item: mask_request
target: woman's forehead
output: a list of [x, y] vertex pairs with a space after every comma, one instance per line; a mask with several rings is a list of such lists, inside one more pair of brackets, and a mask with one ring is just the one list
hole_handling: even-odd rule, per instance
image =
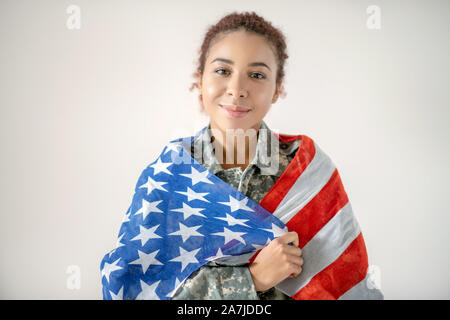
[[230, 60], [247, 61], [251, 62], [256, 61], [261, 61], [266, 63], [275, 64], [275, 56], [272, 48], [268, 41], [263, 36], [242, 31], [235, 31], [221, 36], [211, 45], [208, 56], [208, 60], [212, 61], [218, 58], [221, 58]]

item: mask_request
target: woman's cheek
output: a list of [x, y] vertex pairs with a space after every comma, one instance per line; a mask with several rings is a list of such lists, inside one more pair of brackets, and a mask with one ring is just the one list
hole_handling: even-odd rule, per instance
[[272, 95], [269, 93], [271, 92], [269, 88], [267, 89], [259, 92], [261, 93], [257, 96], [256, 102], [259, 107], [258, 110], [258, 114], [265, 114], [269, 109], [272, 103]]
[[214, 103], [214, 99], [216, 99], [222, 95], [223, 89], [223, 84], [217, 81], [212, 81], [206, 85], [206, 89], [204, 93], [206, 96], [209, 103]]

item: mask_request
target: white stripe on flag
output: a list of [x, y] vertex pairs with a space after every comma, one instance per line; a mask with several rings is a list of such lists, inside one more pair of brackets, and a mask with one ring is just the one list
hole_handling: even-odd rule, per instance
[[361, 281], [355, 286], [353, 287], [340, 297], [339, 296], [338, 300], [383, 300], [384, 296], [380, 290], [376, 288], [370, 287], [368, 283], [370, 275], [371, 274], [367, 273], [365, 278]]
[[349, 245], [360, 233], [360, 228], [354, 216], [350, 202], [348, 202], [302, 249], [302, 255], [304, 262], [301, 274], [296, 278], [288, 278], [277, 285], [276, 287], [283, 292], [291, 296], [295, 295], [302, 288], [317, 274], [336, 260], [346, 249]]
[[240, 266], [248, 264], [250, 258], [254, 255], [255, 255], [256, 251], [255, 251], [243, 254], [234, 256], [227, 256], [212, 260], [219, 264], [229, 266]]
[[314, 143], [316, 152], [313, 159], [308, 166], [299, 177], [275, 210], [274, 215], [280, 219], [285, 224], [305, 206], [309, 201], [315, 197], [330, 179], [335, 169], [335, 167], [330, 158]]

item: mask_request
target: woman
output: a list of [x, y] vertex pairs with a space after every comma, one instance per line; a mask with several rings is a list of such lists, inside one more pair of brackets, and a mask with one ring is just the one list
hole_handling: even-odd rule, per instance
[[[281, 32], [255, 13], [233, 13], [224, 17], [207, 31], [201, 48], [198, 68], [195, 74], [197, 80], [191, 89], [198, 87], [202, 110], [210, 117], [209, 125], [190, 140], [190, 155], [213, 175], [281, 219], [293, 231], [276, 234], [264, 244], [255, 256], [253, 251], [249, 259], [233, 263], [214, 258], [200, 266], [180, 283], [175, 280], [174, 290], [166, 295], [173, 299], [279, 299], [338, 298], [366, 277], [367, 268], [364, 243], [354, 220], [345, 194], [336, 171], [331, 162], [316, 146], [316, 158], [323, 157], [318, 166], [326, 164], [329, 172], [327, 180], [333, 180], [338, 187], [332, 194], [343, 199], [341, 208], [345, 208], [356, 233], [352, 240], [356, 247], [351, 254], [362, 258], [357, 265], [344, 265], [345, 272], [356, 276], [342, 284], [338, 274], [342, 274], [343, 266], [330, 271], [322, 267], [324, 273], [313, 272], [322, 262], [314, 254], [305, 278], [312, 277], [313, 286], [294, 284], [287, 279], [300, 279], [304, 262], [301, 247], [314, 242], [314, 235], [326, 229], [314, 219], [316, 209], [311, 210], [311, 223], [289, 223], [298, 217], [292, 217], [293, 208], [282, 199], [288, 191], [278, 191], [295, 172], [307, 172], [307, 168], [313, 157], [304, 152], [308, 143], [314, 151], [314, 143], [306, 136], [277, 135], [269, 129], [263, 120], [273, 103], [283, 94], [284, 64], [287, 57], [285, 40]], [[121, 256], [116, 259], [106, 260], [102, 264], [104, 287], [104, 298], [124, 298], [125, 268], [120, 266]], [[163, 279], [142, 283], [134, 294], [130, 288], [128, 296], [135, 298], [157, 298], [155, 291]], [[127, 268], [132, 264], [139, 264], [146, 275], [152, 263], [157, 268], [161, 261], [156, 259], [160, 250], [155, 250], [152, 255], [139, 252], [139, 258], [126, 264]], [[188, 226], [181, 226], [167, 235], [176, 235], [198, 237], [202, 236], [198, 229], [187, 231]], [[145, 180], [141, 175], [136, 191], [146, 185], [148, 190], [158, 188], [167, 191], [152, 179]], [[152, 165], [151, 174], [156, 175], [163, 170], [172, 177], [174, 172], [167, 171], [168, 163], [158, 160], [157, 164]], [[153, 228], [141, 228], [141, 233], [129, 240], [141, 240], [144, 246], [142, 233], [147, 230], [154, 230], [144, 239], [162, 238], [156, 232]], [[150, 210], [136, 209], [145, 205], [143, 200], [135, 209], [130, 205], [130, 213], [147, 215]], [[346, 245], [332, 260], [348, 260]], [[288, 218], [273, 210], [277, 207], [287, 208]], [[153, 211], [164, 214], [168, 211], [156, 208], [162, 200], [154, 201]], [[293, 195], [291, 203], [308, 202], [297, 195]], [[325, 245], [321, 244], [304, 249], [318, 252]], [[118, 283], [113, 289], [105, 289], [111, 283], [113, 275]], [[192, 254], [189, 261], [197, 261], [199, 256]], [[186, 195], [193, 190], [186, 188], [187, 192], [174, 191]], [[319, 220], [327, 221], [333, 218], [321, 216]], [[188, 262], [182, 262], [181, 273], [185, 268]], [[230, 195], [230, 213], [234, 211]], [[172, 256], [171, 262], [181, 262]], [[180, 257], [187, 249], [180, 249]], [[194, 209], [187, 205], [191, 215]], [[338, 232], [344, 234], [340, 228], [337, 223]], [[329, 206], [336, 208], [336, 201]], [[361, 295], [362, 290], [358, 289], [356, 294]], [[300, 236], [295, 230], [302, 230]], [[211, 233], [221, 236], [225, 233]], [[230, 217], [235, 222], [240, 220]]]
[[[207, 32], [201, 50], [198, 72], [195, 76], [200, 80], [194, 84], [199, 90], [202, 108], [210, 117], [210, 129], [223, 133], [213, 136], [216, 148], [222, 148], [223, 159], [227, 159], [227, 146], [235, 156], [239, 150], [236, 143], [224, 141], [227, 136], [226, 129], [241, 129], [245, 132], [253, 128], [257, 133], [260, 128], [268, 129], [263, 120], [272, 104], [276, 102], [282, 90], [284, 74], [284, 62], [287, 57], [284, 36], [268, 22], [255, 14], [238, 14], [234, 13], [224, 17]], [[212, 262], [195, 273], [175, 295], [173, 299], [205, 299], [217, 297], [240, 299], [256, 298], [265, 299], [288, 299], [289, 297], [272, 287], [292, 273], [299, 275], [303, 262], [300, 249], [283, 244], [282, 249], [289, 249], [284, 253], [278, 254], [277, 248], [273, 244], [266, 247], [252, 266], [226, 267], [218, 267]], [[196, 159], [210, 171], [255, 201], [260, 202], [293, 158], [300, 142], [299, 140], [284, 144], [280, 150], [280, 168], [274, 175], [262, 175], [258, 163], [258, 157], [250, 158], [253, 154], [260, 155], [254, 150], [249, 150], [250, 147], [256, 148], [255, 144], [248, 141], [245, 145], [245, 163], [237, 163], [237, 156], [228, 163], [217, 163], [208, 133], [206, 130], [202, 140], [205, 159]], [[211, 284], [218, 281], [223, 284], [211, 290]], [[283, 267], [293, 263], [291, 270], [285, 271]], [[266, 280], [267, 284], [263, 285], [261, 280]], [[278, 263], [285, 260], [284, 264]], [[296, 235], [291, 236], [294, 240]]]

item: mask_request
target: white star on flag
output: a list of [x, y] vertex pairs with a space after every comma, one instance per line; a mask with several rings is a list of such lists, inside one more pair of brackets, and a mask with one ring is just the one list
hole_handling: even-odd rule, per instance
[[174, 164], [169, 162], [167, 163], [162, 162], [160, 158], [158, 158], [157, 162], [149, 167], [152, 167], [154, 170], [154, 175], [158, 174], [158, 173], [162, 172], [166, 173], [170, 175], [174, 175], [166, 168]]
[[104, 266], [102, 270], [101, 275], [106, 277], [106, 278], [109, 283], [109, 278], [111, 273], [117, 270], [123, 269], [122, 267], [117, 265], [117, 264], [121, 258], [119, 258], [111, 264], [105, 262]]
[[233, 212], [239, 210], [244, 210], [253, 212], [254, 210], [247, 206], [248, 200], [248, 198], [243, 198], [242, 200], [238, 200], [230, 195], [229, 197], [230, 201], [228, 202], [217, 202], [231, 207], [231, 212]]
[[122, 221], [122, 224], [126, 222], [129, 222], [130, 221], [129, 218], [131, 214], [131, 207], [130, 207], [127, 212], [125, 216]]
[[116, 243], [116, 249], [122, 246], [124, 246], [123, 242], [122, 244], [121, 241], [122, 239], [125, 234], [125, 231], [118, 239]]
[[147, 216], [150, 212], [163, 213], [158, 207], [156, 206], [164, 200], [159, 200], [151, 202], [146, 201], [148, 200], [142, 199], [142, 206], [135, 214], [143, 213], [143, 220], [145, 220]]
[[121, 242], [122, 239], [125, 234], [125, 231], [118, 239], [116, 243], [116, 248], [110, 252], [109, 257], [111, 257], [111, 255], [120, 247], [125, 245], [122, 243]]
[[157, 250], [152, 252], [148, 254], [139, 250], [138, 251], [139, 258], [129, 263], [130, 264], [140, 264], [143, 270], [144, 275], [150, 265], [163, 265], [160, 261], [155, 258], [155, 257], [159, 251], [159, 249]]
[[112, 300], [123, 300], [123, 285], [118, 292], [116, 295], [114, 292], [110, 291], [109, 290]]
[[140, 233], [132, 239], [130, 240], [141, 240], [141, 246], [144, 246], [150, 238], [151, 239], [162, 238], [162, 237], [156, 234], [155, 231], [160, 225], [157, 225], [147, 229], [141, 225], [140, 226]]
[[230, 215], [231, 214], [226, 213], [226, 218], [220, 217], [216, 217], [214, 218], [222, 220], [226, 222], [227, 222], [229, 226], [237, 225], [241, 225], [246, 227], [250, 227], [243, 222], [244, 221], [249, 221], [249, 219], [237, 219]]
[[202, 182], [206, 183], [213, 184], [207, 177], [207, 176], [209, 173], [208, 169], [202, 172], [198, 171], [193, 167], [191, 167], [192, 169], [190, 174], [181, 174], [179, 175], [184, 176], [192, 180], [192, 186], [196, 185], [198, 183]]
[[188, 187], [187, 188], [187, 192], [175, 191], [176, 192], [184, 195], [187, 196], [189, 202], [196, 199], [207, 202], [211, 202], [209, 201], [202, 196], [204, 196], [209, 194], [208, 192], [204, 193], [198, 193]]
[[195, 257], [195, 256], [201, 248], [195, 249], [197, 250], [188, 251], [184, 250], [181, 246], [180, 249], [180, 256], [177, 257], [170, 260], [168, 261], [181, 262], [182, 266], [181, 273], [189, 263], [199, 263], [199, 262]]
[[204, 237], [205, 236], [197, 231], [195, 231], [203, 225], [194, 226], [192, 227], [188, 227], [181, 223], [180, 224], [179, 222], [180, 230], [171, 233], [168, 235], [179, 235], [182, 237], [182, 241], [185, 242], [189, 237], [194, 236], [200, 236]]
[[169, 151], [173, 151], [178, 152], [178, 148], [181, 147], [181, 142], [173, 142], [169, 144], [168, 144], [166, 148], [166, 151], [163, 153], [165, 154]]
[[220, 247], [217, 252], [218, 253], [209, 257], [205, 258], [205, 260], [210, 261], [216, 260], [220, 258], [229, 256], [231, 255], [224, 255], [222, 251]]
[[147, 188], [147, 197], [154, 189], [161, 190], [167, 192], [167, 190], [161, 185], [166, 184], [168, 183], [163, 181], [162, 182], [158, 182], [154, 180], [149, 176], [147, 178], [147, 182], [139, 187], [139, 189], [142, 188]]
[[243, 232], [235, 232], [225, 227], [223, 232], [212, 233], [211, 235], [214, 235], [221, 236], [225, 237], [225, 241], [224, 245], [225, 245], [234, 239], [244, 244], [245, 244], [245, 241], [241, 236], [247, 233]]
[[173, 290], [166, 295], [166, 296], [171, 297], [175, 294], [178, 288], [178, 287], [180, 284], [181, 283], [177, 277], [176, 278], [175, 285]]
[[183, 202], [183, 207], [181, 208], [173, 209], [170, 211], [181, 212], [183, 213], [183, 219], [185, 220], [192, 215], [195, 215], [206, 218], [207, 217], [202, 214], [199, 212], [205, 209], [203, 208], [193, 208], [191, 207], [187, 204]]
[[157, 281], [149, 285], [141, 279], [140, 282], [142, 290], [136, 298], [135, 300], [151, 300], [160, 299], [156, 293], [156, 289], [160, 282], [160, 280]]
[[272, 228], [270, 229], [261, 229], [272, 233], [273, 233], [274, 238], [277, 238], [282, 235], [288, 232], [288, 231], [287, 227], [281, 228], [276, 225], [272, 223]]

